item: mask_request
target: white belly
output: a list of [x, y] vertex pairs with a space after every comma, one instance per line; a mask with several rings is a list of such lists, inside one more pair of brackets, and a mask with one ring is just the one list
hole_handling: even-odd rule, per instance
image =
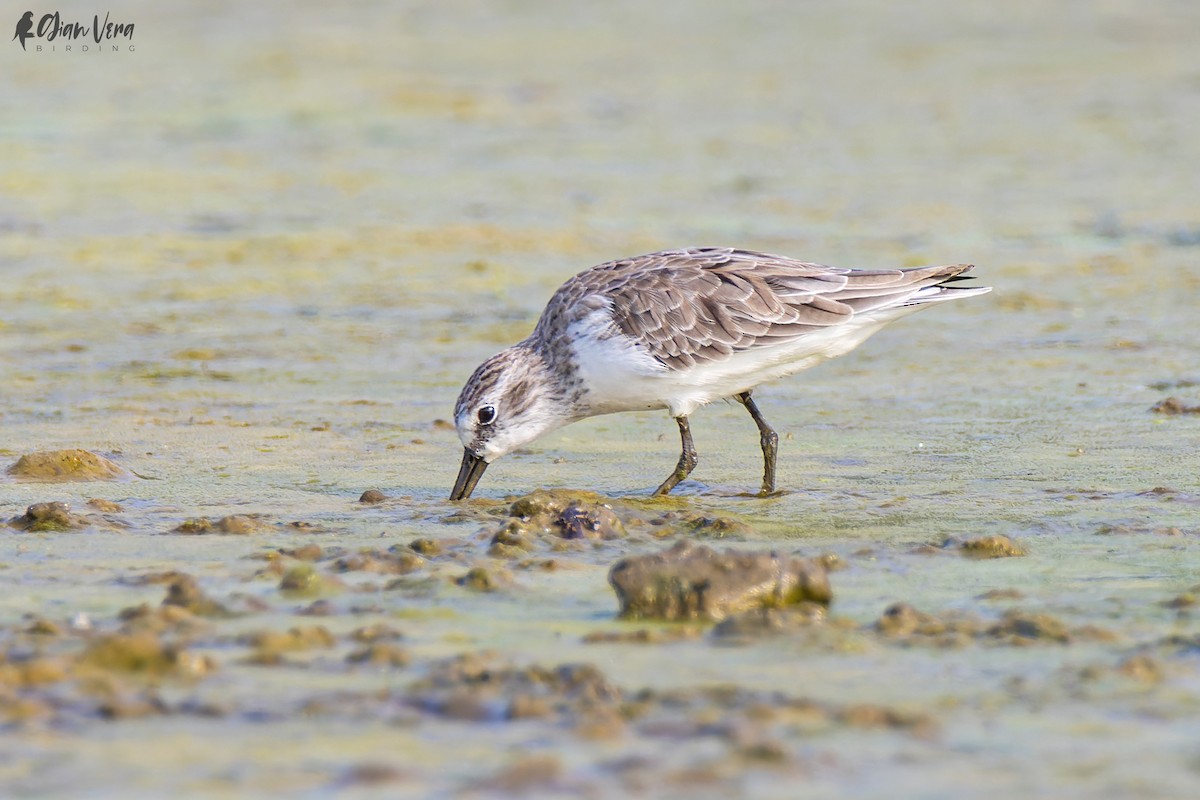
[[578, 372], [587, 385], [585, 402], [591, 415], [646, 409], [666, 408], [672, 416], [687, 416], [702, 405], [749, 390], [758, 385], [804, 370], [824, 361], [847, 353], [900, 314], [858, 316], [843, 324], [820, 329], [789, 343], [737, 352], [724, 361], [701, 364], [687, 370], [674, 370], [663, 365], [625, 336], [596, 337], [592, 326], [602, 320], [583, 321], [570, 329]]

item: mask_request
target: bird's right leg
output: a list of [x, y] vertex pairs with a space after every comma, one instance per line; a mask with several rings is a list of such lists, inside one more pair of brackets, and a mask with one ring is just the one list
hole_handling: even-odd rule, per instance
[[760, 443], [764, 460], [764, 475], [759, 496], [765, 497], [775, 492], [776, 466], [778, 447], [778, 435], [767, 422], [751, 397], [751, 392], [744, 392], [736, 395], [736, 399], [743, 404], [752, 417], [760, 432]]
[[680, 431], [682, 450], [681, 455], [675, 469], [655, 491], [654, 495], [664, 495], [669, 493], [676, 487], [678, 483], [686, 478], [698, 463], [698, 456], [691, 436], [689, 424], [686, 416], [680, 416], [675, 418]]

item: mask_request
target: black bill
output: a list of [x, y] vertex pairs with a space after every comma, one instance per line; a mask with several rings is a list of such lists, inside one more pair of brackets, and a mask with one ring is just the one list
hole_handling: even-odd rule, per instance
[[464, 449], [464, 455], [458, 476], [449, 499], [453, 501], [469, 498], [479, 480], [488, 466], [488, 462], [473, 453], [468, 449]]

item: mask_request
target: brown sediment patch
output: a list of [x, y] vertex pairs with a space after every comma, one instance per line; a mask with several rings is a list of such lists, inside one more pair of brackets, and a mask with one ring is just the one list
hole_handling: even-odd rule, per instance
[[349, 637], [352, 641], [363, 643], [369, 643], [400, 640], [404, 638], [403, 632], [385, 623], [376, 623], [371, 625], [363, 626], [352, 631]]
[[500, 793], [517, 796], [522, 796], [532, 792], [547, 791], [564, 788], [560, 786], [565, 771], [561, 760], [554, 754], [524, 755], [475, 784], [477, 790], [489, 793]]
[[248, 535], [269, 530], [273, 527], [264, 522], [256, 515], [235, 514], [226, 516], [214, 521], [206, 517], [185, 520], [171, 532], [192, 535], [222, 534], [229, 535]]
[[465, 654], [435, 663], [427, 676], [411, 685], [407, 692], [407, 702], [425, 711], [451, 718], [481, 721], [526, 718], [531, 716], [552, 717], [579, 723], [598, 715], [607, 718], [619, 708], [622, 694], [598, 668], [587, 664], [566, 664], [551, 668], [537, 666], [517, 667], [495, 652], [485, 651]]
[[626, 557], [615, 563], [609, 573], [609, 580], [620, 601], [619, 617], [629, 619], [696, 620], [718, 621], [733, 614], [759, 607], [782, 607], [808, 601], [827, 606], [832, 597], [826, 568], [819, 562], [768, 552], [741, 552], [730, 550], [720, 553], [708, 547], [684, 540], [657, 554]]
[[1004, 589], [993, 589], [976, 596], [976, 599], [992, 601], [1005, 600], [1017, 600], [1024, 599], [1025, 595], [1020, 590], [1009, 588]]
[[1153, 413], [1168, 415], [1183, 415], [1200, 414], [1200, 405], [1187, 405], [1177, 397], [1170, 396], [1160, 401], [1149, 409]]
[[112, 480], [129, 478], [132, 474], [111, 460], [86, 450], [78, 449], [40, 451], [23, 455], [6, 470], [7, 474], [22, 481], [59, 482]]
[[643, 628], [632, 630], [613, 630], [595, 631], [585, 635], [581, 640], [587, 644], [614, 643], [629, 644], [663, 644], [672, 642], [697, 640], [702, 636], [703, 630], [697, 627], [682, 625], [673, 625], [669, 627]]
[[332, 564], [332, 569], [337, 572], [354, 572], [359, 571], [377, 574], [394, 575], [402, 575], [414, 572], [425, 566], [426, 560], [410, 550], [393, 548], [387, 551], [375, 549], [365, 550], [339, 558]]
[[942, 616], [921, 612], [907, 603], [896, 603], [889, 607], [873, 625], [874, 630], [884, 638], [907, 646], [917, 644], [944, 647], [961, 647], [973, 642], [1017, 647], [1038, 644], [1069, 644], [1079, 641], [1093, 641], [1110, 642], [1117, 638], [1110, 631], [1091, 624], [1073, 628], [1051, 614], [1029, 612], [1019, 609], [1011, 609], [1005, 612], [999, 620], [990, 621], [962, 613], [953, 613]]

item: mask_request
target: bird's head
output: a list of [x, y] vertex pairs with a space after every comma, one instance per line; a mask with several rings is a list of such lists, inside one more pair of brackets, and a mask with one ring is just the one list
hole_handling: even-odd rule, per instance
[[522, 342], [494, 356], [477, 368], [460, 393], [455, 410], [455, 425], [464, 447], [464, 457], [450, 499], [457, 500], [468, 498], [490, 462], [552, 430], [573, 421], [570, 406], [541, 355]]

